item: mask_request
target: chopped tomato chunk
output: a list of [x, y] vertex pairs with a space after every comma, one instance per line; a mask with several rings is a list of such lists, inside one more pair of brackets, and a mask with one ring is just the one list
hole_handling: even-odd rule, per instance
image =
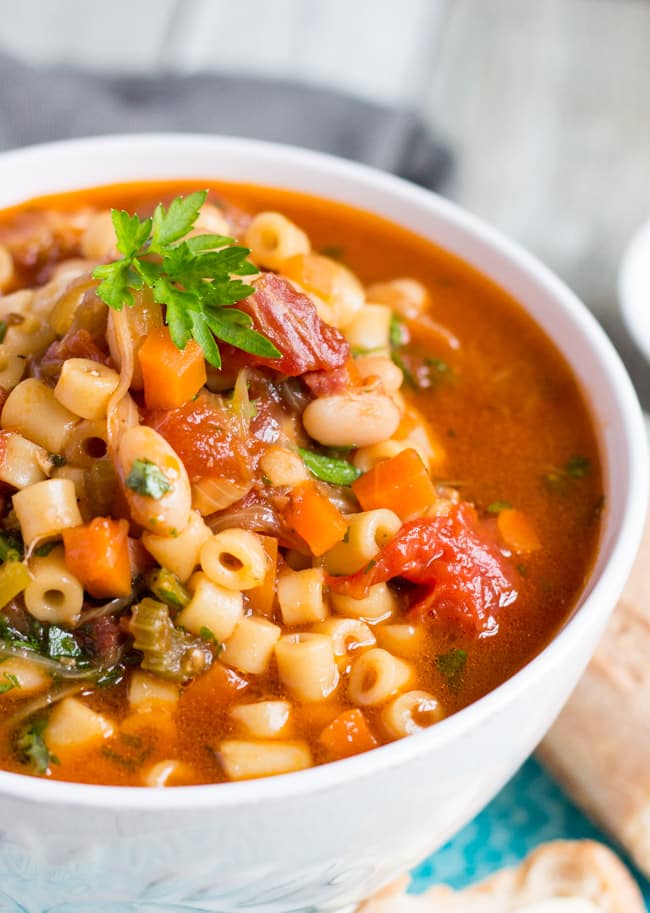
[[299, 292], [284, 278], [270, 273], [263, 275], [255, 284], [255, 293], [237, 304], [237, 308], [251, 316], [254, 328], [272, 342], [281, 353], [281, 358], [265, 358], [244, 353], [229, 346], [220, 346], [225, 367], [229, 369], [240, 364], [256, 364], [265, 365], [285, 375], [295, 376], [314, 371], [330, 371], [343, 365], [350, 358], [350, 347], [345, 338], [338, 330], [321, 320], [312, 301], [305, 295]]
[[172, 447], [184, 464], [192, 483], [209, 476], [231, 479], [235, 483], [250, 479], [249, 459], [246, 444], [242, 437], [240, 425], [235, 418], [218, 400], [207, 395], [202, 395], [195, 400], [173, 410], [149, 410], [144, 417], [145, 422], [161, 434]]
[[498, 611], [514, 602], [518, 594], [512, 582], [504, 559], [496, 546], [480, 533], [474, 509], [466, 503], [451, 508], [447, 515], [410, 521], [406, 523], [367, 567], [348, 577], [329, 577], [328, 582], [333, 591], [359, 598], [363, 597], [373, 585], [399, 577], [424, 587], [411, 609], [416, 616], [459, 621], [484, 636], [496, 633], [498, 626]]

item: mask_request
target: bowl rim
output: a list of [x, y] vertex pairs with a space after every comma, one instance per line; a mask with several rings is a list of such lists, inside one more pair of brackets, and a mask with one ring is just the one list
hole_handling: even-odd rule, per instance
[[637, 229], [624, 250], [618, 276], [618, 297], [625, 324], [640, 351], [650, 360], [650, 272], [648, 268], [648, 262], [650, 258], [650, 219], [646, 219]]
[[48, 167], [48, 159], [82, 156], [85, 151], [127, 156], [138, 146], [174, 145], [180, 152], [201, 146], [216, 153], [241, 151], [263, 162], [279, 164], [288, 170], [292, 163], [327, 172], [328, 176], [358, 183], [373, 191], [428, 209], [470, 238], [485, 242], [516, 270], [534, 280], [572, 319], [578, 333], [587, 339], [591, 349], [603, 366], [626, 434], [628, 494], [610, 558], [575, 612], [548, 644], [519, 671], [483, 697], [417, 736], [387, 744], [364, 754], [298, 772], [261, 779], [159, 790], [143, 787], [108, 786], [46, 780], [0, 770], [0, 796], [47, 804], [111, 810], [174, 811], [220, 808], [286, 799], [333, 788], [347, 782], [357, 781], [418, 758], [445, 745], [490, 717], [567, 658], [591, 625], [603, 624], [617, 599], [632, 566], [642, 534], [648, 494], [648, 466], [645, 428], [634, 388], [617, 353], [601, 326], [573, 292], [532, 254], [481, 219], [431, 191], [371, 167], [300, 147], [241, 138], [189, 133], [144, 133], [82, 138], [39, 144], [0, 153], [0, 171], [27, 165]]

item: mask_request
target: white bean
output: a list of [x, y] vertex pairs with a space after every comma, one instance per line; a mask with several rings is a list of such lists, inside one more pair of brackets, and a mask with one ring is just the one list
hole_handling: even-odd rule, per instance
[[[191, 508], [191, 492], [189, 480], [184, 465], [175, 452], [162, 436], [148, 426], [136, 426], [126, 431], [119, 442], [116, 465], [133, 520], [146, 529], [161, 536], [175, 536], [185, 529], [189, 521]], [[170, 488], [158, 498], [136, 491], [126, 483], [131, 473], [138, 468], [138, 461], [144, 462], [145, 468], [153, 464], [154, 469], [149, 471], [155, 473], [156, 469], [162, 473]]]
[[303, 422], [305, 429], [310, 436], [325, 446], [338, 447], [356, 447], [369, 446], [390, 438], [398, 428], [401, 417], [400, 410], [388, 396], [374, 391], [336, 394], [315, 399], [306, 408], [303, 414]]
[[390, 394], [398, 391], [402, 385], [403, 381], [403, 373], [399, 367], [389, 358], [379, 355], [365, 355], [355, 358], [355, 364], [359, 371], [361, 378], [365, 380], [374, 377], [376, 377], [380, 379], [385, 392]]

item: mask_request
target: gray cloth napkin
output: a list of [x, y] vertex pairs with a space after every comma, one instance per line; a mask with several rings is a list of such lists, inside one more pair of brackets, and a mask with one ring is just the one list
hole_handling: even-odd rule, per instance
[[277, 141], [320, 150], [372, 165], [433, 189], [441, 189], [450, 175], [451, 157], [445, 145], [432, 136], [414, 112], [391, 108], [333, 91], [283, 81], [216, 75], [137, 77], [108, 76], [58, 67], [37, 69], [0, 54], [0, 150], [55, 139], [101, 134], [164, 131], [215, 133]]
[[[284, 81], [242, 76], [211, 75], [139, 77], [119, 77], [60, 67], [36, 68], [0, 53], [0, 149], [63, 138], [113, 133], [179, 131], [226, 134], [283, 142], [327, 152], [366, 163], [443, 193], [449, 190], [454, 161], [446, 145], [433, 135], [413, 111], [388, 107], [333, 91]], [[631, 372], [646, 408], [650, 408], [650, 372], [617, 317], [606, 326]]]

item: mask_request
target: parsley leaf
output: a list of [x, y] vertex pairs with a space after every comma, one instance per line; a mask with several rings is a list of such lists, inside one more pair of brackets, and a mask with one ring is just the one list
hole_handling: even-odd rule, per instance
[[41, 632], [39, 623], [34, 619], [32, 624], [33, 628], [32, 633], [24, 633], [12, 626], [4, 615], [0, 614], [0, 641], [11, 646], [16, 646], [25, 649], [39, 652], [41, 648], [40, 636]]
[[171, 484], [160, 468], [153, 462], [147, 459], [137, 459], [133, 462], [131, 470], [125, 482], [127, 487], [139, 494], [158, 500], [166, 493], [171, 490]]
[[0, 320], [0, 344], [4, 341], [8, 327], [7, 321]]
[[118, 249], [124, 259], [97, 266], [92, 275], [101, 280], [96, 293], [110, 307], [118, 310], [135, 304], [133, 292], [149, 286], [156, 302], [166, 306], [165, 320], [174, 344], [182, 350], [192, 337], [202, 347], [206, 360], [216, 368], [222, 367], [217, 339], [252, 354], [268, 358], [278, 358], [282, 354], [268, 339], [254, 330], [250, 316], [230, 307], [253, 293], [254, 289], [238, 278], [258, 274], [258, 269], [248, 259], [249, 249], [235, 245], [232, 238], [209, 234], [185, 238], [194, 226], [208, 191], [198, 191], [185, 197], [179, 196], [166, 208], [159, 203], [152, 218], [143, 220], [124, 211], [112, 210], [112, 217]]
[[33, 555], [36, 557], [47, 557], [54, 548], [60, 545], [60, 540], [52, 540], [41, 545], [34, 549]]
[[566, 464], [566, 471], [572, 478], [579, 479], [587, 475], [590, 469], [590, 461], [587, 457], [581, 456], [572, 456]]
[[21, 755], [32, 767], [36, 773], [43, 775], [48, 772], [51, 764], [60, 764], [58, 758], [50, 753], [43, 736], [46, 725], [46, 719], [38, 719], [22, 730], [16, 742], [16, 747]]
[[112, 210], [112, 220], [117, 240], [117, 249], [125, 258], [134, 257], [147, 241], [151, 232], [152, 220], [148, 219], [141, 221], [137, 215], [131, 215], [125, 211]]
[[191, 230], [199, 215], [200, 209], [207, 198], [207, 191], [197, 191], [185, 197], [179, 196], [172, 201], [167, 210], [159, 203], [153, 217], [151, 249], [160, 253], [164, 247], [181, 238]]
[[316, 478], [334, 485], [349, 486], [361, 475], [361, 471], [352, 464], [346, 460], [316, 453], [302, 448], [298, 448], [300, 455], [308, 469]]
[[84, 657], [84, 652], [71, 633], [55, 625], [50, 625], [46, 630], [46, 637], [45, 652], [48, 657], [55, 660], [63, 658], [71, 658], [78, 659]]
[[19, 689], [22, 687], [18, 679], [15, 674], [5, 672], [3, 677], [5, 681], [0, 681], [0, 695], [3, 695], [15, 689]]
[[23, 544], [20, 538], [8, 533], [0, 533], [0, 562], [11, 561], [20, 561], [23, 557]]
[[437, 668], [446, 679], [452, 688], [458, 687], [462, 675], [464, 671], [468, 656], [467, 651], [453, 647], [449, 652], [438, 655], [435, 661]]
[[591, 470], [591, 461], [586, 456], [575, 455], [570, 458], [563, 468], [554, 468], [550, 470], [544, 475], [545, 486], [553, 493], [565, 495], [569, 490], [572, 482], [585, 478]]
[[497, 501], [493, 502], [487, 506], [487, 513], [497, 514], [501, 512], [512, 508], [512, 503], [505, 501]]
[[394, 315], [391, 316], [389, 334], [391, 347], [396, 348], [403, 346], [407, 341], [407, 331], [402, 321]]

